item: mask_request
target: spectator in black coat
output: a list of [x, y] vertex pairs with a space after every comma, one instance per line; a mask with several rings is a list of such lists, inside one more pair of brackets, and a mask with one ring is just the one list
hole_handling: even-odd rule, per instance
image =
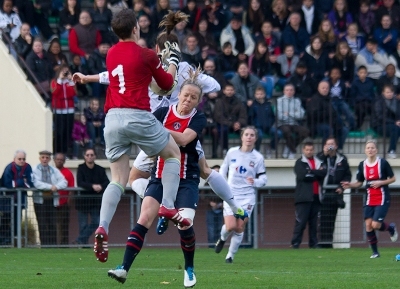
[[26, 59], [27, 55], [32, 51], [33, 42], [33, 38], [31, 34], [30, 33], [30, 27], [28, 23], [23, 23], [20, 30], [20, 34], [18, 38], [16, 39], [14, 43], [15, 49], [18, 55], [22, 57], [24, 59]]
[[197, 66], [203, 67], [204, 60], [202, 56], [202, 52], [198, 44], [198, 41], [195, 35], [189, 35], [186, 39], [184, 44], [181, 49], [182, 53], [182, 61], [186, 61], [187, 62], [191, 65], [195, 67], [199, 67]]
[[301, 17], [301, 26], [306, 29], [309, 35], [315, 35], [318, 31], [321, 22], [324, 17], [321, 11], [320, 11], [315, 7], [314, 2], [313, 0], [303, 0], [302, 5], [298, 12], [300, 13]]
[[289, 44], [295, 46], [295, 53], [301, 55], [305, 52], [306, 47], [310, 44], [308, 32], [304, 28], [300, 26], [301, 18], [300, 14], [296, 12], [293, 13], [291, 13], [289, 20], [289, 25], [287, 25], [283, 31], [281, 41], [281, 46], [282, 48]]
[[[102, 42], [98, 47], [90, 56], [88, 60], [88, 66], [89, 74], [99, 74], [99, 73], [107, 70], [106, 65], [106, 58], [108, 51], [111, 47], [109, 43], [102, 41]], [[98, 98], [105, 97], [105, 92], [107, 88], [107, 86], [105, 86], [99, 83], [92, 83], [92, 96]]]
[[303, 108], [306, 108], [307, 104], [311, 99], [312, 95], [317, 91], [316, 87], [318, 83], [309, 75], [307, 66], [305, 62], [301, 61], [297, 64], [294, 74], [286, 82], [293, 84], [295, 88], [295, 96], [301, 100]]
[[328, 75], [329, 68], [330, 62], [327, 52], [322, 48], [322, 42], [320, 37], [316, 36], [311, 40], [311, 45], [307, 46], [306, 51], [302, 57], [301, 60], [305, 62], [312, 78], [318, 82]]
[[342, 79], [345, 83], [346, 87], [348, 88], [350, 87], [354, 77], [355, 65], [354, 57], [347, 42], [345, 41], [340, 41], [337, 46], [336, 52], [334, 57], [331, 60], [331, 67], [337, 67], [341, 70]]
[[143, 15], [139, 16], [138, 21], [140, 29], [140, 37], [144, 39], [145, 39], [148, 48], [154, 48], [156, 39], [156, 35], [154, 31], [151, 26], [151, 24], [150, 17], [146, 14], [141, 14]]
[[112, 32], [111, 28], [112, 12], [106, 5], [106, 0], [94, 0], [94, 9], [90, 11], [90, 13], [92, 20], [92, 24], [99, 30], [101, 34], [102, 40], [110, 43], [114, 43], [118, 42], [116, 35]]
[[396, 76], [396, 68], [394, 64], [389, 64], [386, 66], [385, 73], [378, 80], [376, 84], [377, 88], [377, 93], [379, 96], [382, 92], [383, 86], [389, 84], [393, 85], [395, 91], [395, 95], [400, 93], [400, 78]]
[[86, 124], [88, 133], [93, 145], [96, 144], [96, 138], [99, 137], [100, 145], [104, 147], [105, 146], [104, 135], [103, 131], [104, 129], [105, 114], [103, 109], [100, 107], [99, 100], [94, 98], [90, 100], [89, 107], [84, 109], [84, 114], [88, 123]]
[[[70, 70], [72, 75], [77, 72], [81, 73], [85, 75], [89, 74], [88, 69], [86, 64], [82, 64], [81, 57], [78, 55], [73, 55], [72, 57], [72, 61], [70, 66]], [[80, 98], [85, 98], [89, 93], [88, 89], [86, 85], [79, 82], [78, 81], [75, 85], [77, 89], [79, 99]]]
[[216, 58], [216, 63], [217, 71], [223, 74], [226, 80], [228, 80], [232, 78], [237, 70], [238, 66], [238, 59], [235, 55], [234, 57], [232, 50], [232, 46], [230, 42], [227, 42], [222, 45], [222, 51]]
[[59, 27], [58, 27], [61, 40], [62, 39], [68, 39], [70, 29], [79, 23], [80, 8], [76, 0], [66, 0], [66, 4], [65, 2], [64, 7], [59, 13]]

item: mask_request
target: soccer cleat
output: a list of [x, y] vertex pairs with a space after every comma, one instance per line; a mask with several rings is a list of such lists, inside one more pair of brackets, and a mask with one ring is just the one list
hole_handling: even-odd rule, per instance
[[163, 205], [161, 205], [159, 210], [158, 212], [158, 216], [160, 217], [164, 217], [167, 219], [169, 219], [177, 225], [181, 226], [182, 227], [189, 226], [191, 225], [190, 221], [182, 216], [176, 208], [169, 209], [167, 208]]
[[248, 215], [247, 211], [243, 210], [245, 209], [239, 208], [238, 207], [237, 212], [238, 213], [234, 214], [234, 217], [238, 219], [239, 218], [244, 221], [247, 217], [248, 219]]
[[229, 264], [232, 263], [233, 263], [233, 259], [230, 257], [226, 259], [225, 262]]
[[370, 257], [371, 259], [375, 258], [379, 258], [380, 256], [381, 255], [377, 252], [374, 252]]
[[102, 262], [106, 262], [108, 258], [108, 236], [106, 232], [102, 226], [99, 226], [95, 232], [95, 236], [94, 251], [98, 261]]
[[127, 272], [124, 268], [123, 270], [123, 266], [118, 265], [115, 269], [112, 269], [108, 271], [108, 276], [112, 278], [123, 284], [124, 284], [127, 278]]
[[168, 228], [168, 226], [169, 220], [164, 217], [160, 217], [157, 224], [156, 231], [158, 235], [162, 235]]
[[184, 272], [184, 287], [186, 288], [190, 288], [194, 287], [197, 281], [196, 278], [193, 267], [188, 267]]
[[225, 241], [224, 241], [220, 238], [219, 238], [215, 245], [215, 253], [219, 253], [221, 252], [223, 247], [225, 243]]
[[396, 224], [394, 223], [390, 223], [388, 230], [390, 235], [390, 238], [392, 242], [396, 242], [398, 238], [398, 233], [396, 228]]

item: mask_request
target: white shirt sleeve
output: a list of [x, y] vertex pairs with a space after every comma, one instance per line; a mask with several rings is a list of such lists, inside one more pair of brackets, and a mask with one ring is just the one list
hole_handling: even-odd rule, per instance
[[99, 73], [99, 83], [102, 84], [108, 85], [110, 84], [109, 80], [109, 76], [108, 71], [104, 71], [104, 72]]
[[198, 76], [198, 80], [202, 87], [202, 89], [203, 93], [207, 93], [216, 92], [221, 90], [221, 87], [219, 83], [212, 77], [202, 73]]

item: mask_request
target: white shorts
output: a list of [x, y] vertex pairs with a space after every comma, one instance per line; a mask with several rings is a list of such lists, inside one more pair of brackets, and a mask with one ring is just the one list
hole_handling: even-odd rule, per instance
[[[257, 195], [253, 194], [249, 195], [239, 196], [234, 196], [235, 200], [239, 206], [247, 212], [249, 217], [250, 217], [254, 207], [256, 201], [255, 196]], [[223, 215], [226, 216], [233, 216], [234, 214], [232, 211], [231, 207], [224, 200], [223, 205]]]
[[169, 141], [169, 133], [154, 116], [153, 114], [147, 111], [137, 109], [115, 108], [109, 110], [106, 116], [105, 121], [104, 135], [106, 146], [106, 156], [110, 162], [114, 162], [117, 160], [124, 154], [130, 155], [132, 144], [135, 144], [148, 155], [153, 156], [157, 155], [165, 148]]

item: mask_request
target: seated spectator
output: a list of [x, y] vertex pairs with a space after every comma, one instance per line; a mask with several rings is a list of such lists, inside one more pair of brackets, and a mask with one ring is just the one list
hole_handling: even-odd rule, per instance
[[301, 21], [301, 17], [299, 13], [294, 12], [290, 14], [289, 23], [285, 28], [282, 34], [281, 43], [281, 47], [284, 47], [288, 45], [292, 45], [295, 49], [295, 54], [300, 55], [304, 54], [306, 48], [309, 44], [309, 35], [304, 28], [300, 26]]
[[242, 102], [242, 101], [235, 96], [235, 89], [233, 85], [229, 83], [224, 86], [222, 97], [216, 101], [213, 118], [217, 124], [220, 143], [222, 146], [223, 154], [226, 154], [228, 147], [228, 133], [236, 133], [239, 137], [240, 130], [247, 125], [247, 117], [246, 106]]
[[219, 48], [217, 43], [214, 38], [213, 34], [209, 31], [208, 26], [208, 21], [204, 18], [203, 18], [199, 20], [194, 35], [198, 41], [199, 46], [201, 50], [205, 47], [209, 48], [208, 49], [208, 53], [214, 56], [216, 55]]
[[242, 15], [245, 9], [244, 5], [243, 0], [225, 0], [221, 1], [223, 2], [225, 10], [226, 11], [228, 20], [232, 19], [232, 15]]
[[397, 30], [391, 27], [391, 19], [389, 15], [383, 15], [381, 19], [381, 27], [376, 27], [373, 33], [373, 37], [377, 42], [379, 47], [381, 47], [386, 53], [391, 54], [396, 50], [398, 34]]
[[365, 45], [365, 38], [358, 33], [358, 27], [356, 23], [353, 23], [348, 26], [347, 33], [347, 35], [342, 39], [347, 42], [350, 48], [354, 58]]
[[260, 0], [250, 0], [249, 3], [248, 8], [243, 13], [243, 25], [247, 27], [250, 31], [251, 34], [256, 37], [261, 34], [261, 26], [264, 20], [264, 13], [263, 13]]
[[336, 50], [337, 43], [337, 39], [333, 29], [333, 27], [330, 21], [326, 19], [322, 21], [318, 31], [317, 36], [320, 37], [322, 44], [323, 49], [327, 52], [330, 57], [334, 57], [333, 56]]
[[24, 59], [26, 59], [27, 55], [32, 51], [33, 42], [33, 38], [31, 34], [30, 33], [30, 28], [29, 24], [25, 23], [21, 24], [20, 34], [19, 36], [14, 43], [14, 46], [17, 53], [20, 56]]
[[219, 41], [222, 30], [226, 25], [226, 20], [225, 13], [223, 7], [223, 5], [218, 1], [209, 1], [204, 8], [201, 13], [201, 18], [203, 18], [207, 19], [208, 23], [209, 31], [213, 32], [214, 38], [214, 39], [218, 44], [222, 46], [224, 43], [220, 43]]
[[234, 15], [230, 22], [222, 31], [220, 39], [221, 44], [228, 42], [232, 43], [232, 50], [234, 55], [238, 57], [239, 61], [247, 60], [249, 56], [254, 52], [255, 44], [249, 30], [246, 26], [242, 25], [242, 20], [240, 15]]
[[149, 15], [151, 14], [151, 10], [150, 8], [146, 6], [146, 1], [144, 0], [133, 0], [133, 9], [132, 9], [135, 13], [136, 19], [139, 19], [140, 16], [145, 15]]
[[345, 83], [346, 87], [348, 88], [350, 87], [354, 77], [355, 64], [353, 55], [346, 41], [340, 41], [337, 46], [336, 52], [334, 57], [333, 57], [331, 61], [332, 63], [331, 67], [337, 67], [339, 68], [341, 73], [342, 79]]
[[314, 4], [314, 0], [302, 0], [302, 4], [299, 10], [300, 15], [302, 20], [300, 25], [307, 30], [308, 34], [310, 35], [314, 35], [317, 33], [320, 26], [321, 21], [323, 20], [324, 16], [321, 11], [318, 10]]
[[298, 56], [294, 54], [294, 47], [291, 45], [289, 45], [284, 48], [284, 53], [278, 56], [274, 64], [275, 66], [275, 71], [276, 71], [279, 78], [277, 84], [282, 88], [286, 83], [289, 78], [291, 78], [294, 73], [295, 73], [296, 67], [299, 61], [299, 57]]
[[[72, 61], [70, 67], [69, 67], [72, 74], [79, 72], [85, 75], [89, 74], [87, 66], [83, 64], [79, 55], [73, 55], [72, 57]], [[88, 96], [89, 92], [86, 85], [79, 82], [78, 82], [74, 85], [76, 85], [77, 93], [78, 98], [84, 98]]]
[[100, 106], [98, 99], [94, 98], [90, 100], [89, 107], [84, 108], [84, 114], [86, 118], [87, 122], [87, 128], [90, 139], [93, 145], [97, 143], [95, 138], [99, 138], [100, 145], [103, 147], [105, 146], [104, 135], [103, 131], [104, 129], [105, 114], [103, 109]]
[[162, 31], [162, 27], [161, 29], [158, 25], [162, 20], [165, 15], [167, 15], [169, 10], [171, 9], [169, 0], [157, 0], [156, 3], [155, 10], [154, 8], [153, 13], [151, 16], [152, 19], [151, 22], [153, 26], [153, 30], [158, 32], [157, 33], [157, 34]]
[[230, 80], [235, 74], [235, 71], [237, 71], [238, 63], [238, 58], [233, 54], [232, 50], [232, 46], [230, 42], [227, 42], [222, 45], [222, 51], [216, 58], [216, 63], [217, 71], [222, 73], [224, 76], [226, 80]]
[[144, 39], [148, 48], [154, 48], [156, 39], [156, 35], [152, 29], [151, 25], [150, 18], [147, 14], [143, 14], [138, 18], [138, 22], [140, 29], [140, 37]]
[[306, 51], [302, 57], [301, 56], [301, 60], [305, 63], [312, 78], [317, 82], [321, 81], [323, 78], [327, 76], [329, 70], [330, 62], [328, 54], [322, 47], [322, 43], [320, 37], [316, 36], [311, 39], [311, 45], [307, 46]]
[[330, 96], [332, 100], [332, 104], [337, 113], [337, 117], [336, 121], [339, 123], [343, 122], [343, 118], [345, 118], [347, 122], [347, 127], [352, 131], [355, 127], [355, 123], [354, 116], [346, 100], [347, 98], [347, 89], [345, 84], [341, 77], [340, 69], [334, 66], [330, 71], [328, 80], [330, 85]]
[[176, 24], [173, 30], [173, 33], [177, 36], [180, 48], [181, 46], [182, 48], [185, 43], [186, 38], [190, 35], [192, 35], [191, 31], [190, 31], [186, 28], [187, 22], [185, 21], [181, 21]]
[[394, 62], [394, 59], [390, 59], [383, 50], [378, 47], [376, 40], [371, 38], [368, 39], [365, 47], [357, 54], [355, 62], [356, 68], [364, 65], [367, 69], [368, 73], [368, 77], [369, 77], [375, 80], [379, 79], [387, 65]]
[[14, 12], [13, 9], [14, 4], [13, 0], [4, 0], [2, 4], [2, 6], [0, 10], [0, 29], [10, 37], [12, 42], [15, 42], [16, 40], [19, 36], [22, 23], [20, 18], [19, 17], [18, 13]]
[[335, 120], [338, 118], [336, 111], [332, 105], [332, 100], [330, 96], [330, 87], [328, 81], [322, 80], [318, 85], [318, 91], [313, 95], [311, 99], [307, 104], [307, 124], [310, 129], [312, 137], [321, 136], [322, 138], [322, 143], [324, 143], [329, 137], [334, 136], [338, 141], [338, 146], [339, 150], [343, 150], [343, 147], [349, 131], [347, 127], [343, 126], [343, 123]]
[[189, 35], [186, 39], [184, 44], [181, 49], [182, 53], [182, 61], [188, 62], [191, 66], [198, 67], [198, 66], [203, 67], [203, 63], [202, 52], [198, 44], [197, 38], [193, 35]]
[[307, 103], [311, 100], [311, 96], [316, 92], [316, 83], [314, 79], [309, 75], [306, 63], [300, 60], [297, 65], [294, 74], [286, 82], [292, 84], [295, 88], [295, 97], [300, 98], [303, 108], [306, 108]]
[[332, 9], [334, 1], [335, 0], [315, 0], [315, 4], [316, 8], [322, 12], [324, 14], [325, 18]]
[[385, 15], [390, 15], [392, 24], [392, 28], [399, 30], [400, 28], [400, 6], [393, 0], [384, 0], [381, 6], [375, 11], [376, 15], [376, 23], [381, 23], [382, 17]]
[[77, 0], [66, 0], [66, 4], [65, 2], [64, 7], [59, 13], [59, 27], [58, 27], [61, 39], [66, 39], [67, 41], [69, 37], [69, 33], [72, 28], [73, 27], [79, 23], [79, 19], [80, 11], [79, 5], [77, 4]]
[[400, 93], [400, 79], [396, 74], [396, 69], [395, 65], [390, 63], [386, 66], [385, 73], [380, 77], [376, 83], [376, 91], [378, 95], [382, 95], [382, 90], [385, 85], [389, 85], [389, 84], [393, 85], [394, 90], [396, 95]]
[[[224, 77], [221, 73], [216, 70], [216, 64], [214, 60], [210, 58], [209, 58], [205, 60], [203, 68], [204, 69], [204, 73], [214, 78], [219, 83], [221, 87], [224, 87], [226, 83], [226, 81]], [[219, 94], [222, 92], [216, 92]]]
[[252, 105], [249, 110], [249, 125], [253, 125], [258, 131], [258, 137], [255, 146], [256, 150], [260, 152], [261, 143], [264, 135], [269, 135], [271, 140], [269, 148], [267, 149], [266, 158], [270, 159], [271, 157], [275, 156], [276, 148], [276, 143], [282, 136], [282, 132], [276, 129], [275, 122], [275, 114], [272, 105], [270, 101], [266, 100], [266, 94], [264, 89], [262, 86], [258, 86], [255, 91], [254, 99], [255, 99]]
[[[201, 18], [202, 11], [197, 5], [196, 0], [188, 0], [185, 7], [182, 10], [182, 12], [188, 15], [189, 15], [189, 21], [187, 25], [187, 28], [193, 31], [197, 32], [198, 26], [200, 19], [205, 19], [207, 23], [207, 28], [208, 26], [208, 22], [206, 18]], [[215, 41], [213, 35], [212, 37], [212, 41]], [[201, 40], [198, 37], [199, 41]]]
[[275, 55], [279, 56], [281, 54], [280, 43], [278, 36], [277, 37], [275, 33], [273, 33], [273, 28], [271, 22], [265, 20], [262, 24], [261, 28], [261, 32], [256, 38], [256, 43], [263, 41], [265, 42], [268, 48], [268, 51], [270, 55]]
[[254, 99], [255, 89], [259, 86], [260, 82], [258, 77], [250, 73], [248, 65], [246, 62], [241, 62], [238, 67], [237, 73], [230, 81], [234, 87], [235, 91], [235, 95], [245, 106], [250, 107]]
[[69, 38], [69, 42], [70, 52], [78, 55], [82, 57], [83, 63], [87, 61], [91, 53], [98, 47], [101, 42], [101, 34], [99, 30], [95, 26], [92, 22], [92, 20], [89, 12], [85, 11], [81, 11], [79, 18], [79, 23], [73, 27], [70, 31]]
[[[109, 50], [111, 46], [109, 42], [102, 41], [96, 50], [92, 53], [91, 53], [87, 63], [89, 74], [98, 74], [107, 70], [106, 65], [106, 57]], [[93, 97], [98, 98], [104, 98], [106, 93], [107, 86], [96, 82], [97, 83], [92, 83], [92, 93]]]
[[100, 32], [102, 40], [110, 43], [114, 43], [118, 42], [118, 39], [114, 33], [111, 29], [112, 12], [106, 5], [106, 0], [94, 0], [94, 8], [90, 11], [90, 15], [92, 19], [92, 23], [97, 29]]
[[396, 158], [396, 152], [397, 144], [400, 134], [400, 107], [399, 100], [395, 97], [393, 85], [385, 85], [382, 90], [382, 94], [378, 98], [374, 104], [373, 111], [373, 115], [371, 119], [371, 127], [381, 135], [386, 138], [386, 137], [390, 136], [389, 147], [388, 151], [389, 157], [393, 159]]
[[68, 61], [66, 56], [65, 56], [61, 50], [61, 45], [58, 38], [54, 38], [50, 43], [50, 45], [47, 52], [48, 53], [48, 57], [51, 62], [52, 67], [54, 71], [57, 71], [60, 65], [65, 64], [63, 65], [68, 65]]
[[73, 148], [73, 158], [74, 160], [78, 159], [79, 150], [80, 148], [84, 149], [93, 147], [93, 144], [91, 139], [89, 136], [87, 129], [87, 122], [86, 118], [84, 114], [77, 113], [76, 115], [75, 113], [73, 128], [72, 132]]
[[285, 0], [273, 0], [271, 6], [271, 13], [268, 13], [267, 18], [272, 24], [274, 33], [277, 33], [279, 39], [280, 39], [282, 34], [286, 27], [288, 22], [290, 12], [287, 7], [286, 2]]
[[356, 125], [356, 129], [360, 130], [366, 116], [371, 115], [371, 111], [373, 103], [375, 99], [374, 88], [374, 82], [369, 78], [367, 76], [368, 73], [366, 67], [360, 66], [357, 71], [357, 76], [354, 80], [351, 86], [350, 97], [351, 95], [351, 103], [354, 108], [356, 117], [357, 118]]
[[54, 116], [55, 144], [55, 151], [67, 154], [68, 152], [68, 147], [72, 144], [71, 140], [74, 118], [74, 114], [75, 110], [74, 105], [74, 99], [76, 95], [75, 85], [72, 79], [72, 75], [67, 65], [61, 65], [56, 73], [56, 78], [53, 79], [51, 83], [52, 97], [52, 105]]
[[346, 34], [347, 29], [348, 25], [352, 23], [353, 22], [353, 18], [350, 12], [348, 12], [346, 0], [335, 0], [333, 7], [333, 9], [329, 12], [328, 17], [328, 19], [332, 24], [335, 34], [339, 40], [340, 39], [343, 38]]
[[395, 60], [395, 63], [394, 63], [396, 67], [397, 70], [399, 66], [400, 68], [400, 39], [398, 40], [397, 41], [396, 50], [392, 53], [391, 57]]
[[35, 38], [33, 42], [32, 51], [27, 55], [26, 60], [27, 65], [37, 79], [38, 83], [35, 83], [35, 81], [32, 77], [28, 76], [35, 86], [38, 92], [46, 101], [50, 100], [45, 97], [45, 93], [50, 94], [50, 80], [52, 79], [54, 72], [52, 68], [52, 64], [49, 58], [47, 53], [43, 49], [43, 44], [40, 38]]
[[375, 15], [374, 11], [372, 11], [370, 3], [370, 0], [360, 0], [360, 6], [359, 11], [357, 15], [357, 23], [360, 29], [360, 33], [364, 34], [364, 38], [365, 37], [372, 34], [372, 30], [375, 26]]
[[302, 125], [303, 119], [304, 121], [305, 111], [301, 104], [301, 100], [295, 97], [295, 87], [291, 84], [286, 84], [283, 91], [284, 95], [277, 99], [277, 108], [276, 106], [277, 121], [276, 125], [278, 129], [282, 132], [283, 137], [286, 142], [286, 146], [282, 156], [288, 159], [295, 159], [297, 148], [298, 145], [309, 135], [309, 131], [307, 127]]

